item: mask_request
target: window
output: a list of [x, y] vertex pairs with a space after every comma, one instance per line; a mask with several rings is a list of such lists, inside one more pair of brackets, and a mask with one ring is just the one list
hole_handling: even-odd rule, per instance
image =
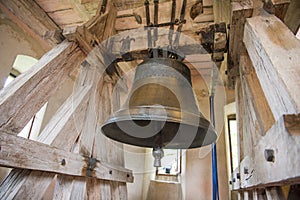
[[237, 130], [237, 126], [236, 115], [229, 115], [228, 118], [228, 132], [229, 144], [230, 160], [231, 172], [233, 172], [238, 166], [238, 141]]
[[161, 161], [162, 167], [159, 167], [156, 172], [157, 175], [172, 175], [176, 176], [181, 173], [182, 158], [181, 157], [182, 150], [175, 149], [177, 150], [169, 149], [164, 149], [164, 156]]
[[[18, 55], [15, 60], [13, 64], [13, 66], [10, 73], [5, 82], [4, 87], [5, 87], [11, 83], [18, 76], [26, 71], [35, 64], [38, 60], [32, 57], [24, 55]], [[42, 120], [46, 109], [47, 103], [46, 103], [27, 124], [18, 135], [18, 136], [26, 138], [35, 139], [36, 139], [40, 131], [41, 126], [42, 124]]]

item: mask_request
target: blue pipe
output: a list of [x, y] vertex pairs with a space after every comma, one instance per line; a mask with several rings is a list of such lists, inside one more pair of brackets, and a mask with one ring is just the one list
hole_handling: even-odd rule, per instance
[[[212, 200], [219, 200], [218, 182], [218, 178], [217, 163], [217, 153], [216, 144], [215, 141], [212, 145]], [[211, 94], [209, 98], [210, 100], [210, 119], [211, 123], [215, 128], [215, 124], [214, 107], [214, 94]]]

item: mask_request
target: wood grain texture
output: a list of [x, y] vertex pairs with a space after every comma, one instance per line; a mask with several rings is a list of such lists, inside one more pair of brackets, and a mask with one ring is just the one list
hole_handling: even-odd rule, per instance
[[[76, 176], [87, 176], [84, 172], [87, 166], [87, 162], [85, 158], [77, 154], [69, 152], [44, 144], [38, 142], [32, 141], [9, 134], [2, 132], [0, 136], [1, 140], [0, 144], [1, 148], [0, 155], [1, 155], [0, 164], [2, 166], [6, 166], [16, 168], [21, 168], [45, 171], [59, 173]], [[101, 179], [120, 181], [126, 181], [133, 182], [131, 171], [122, 167], [113, 165], [100, 161], [98, 161], [93, 177]], [[11, 146], [15, 146], [14, 150], [12, 150]], [[30, 161], [34, 158], [35, 162]]]
[[275, 120], [272, 112], [271, 111], [269, 104], [266, 99], [265, 95], [263, 91], [258, 78], [255, 72], [255, 70], [251, 61], [248, 54], [246, 53], [240, 57], [240, 75], [243, 83], [248, 89], [249, 93], [244, 97], [249, 98], [251, 98], [254, 107], [254, 111], [256, 114], [256, 118], [258, 125], [259, 127], [260, 125], [261, 132], [260, 134], [264, 135], [267, 130], [275, 123]]
[[0, 129], [13, 133], [19, 133], [25, 125], [46, 102], [50, 95], [56, 91], [60, 83], [66, 79], [72, 70], [76, 67], [76, 63], [81, 62], [84, 55], [80, 49], [78, 48], [76, 44], [65, 41], [47, 53], [31, 68], [26, 72], [15, 79], [13, 84], [11, 84], [0, 92], [0, 112], [2, 113], [0, 117]]
[[275, 119], [276, 120], [284, 114], [297, 114], [300, 110], [300, 101], [299, 97], [300, 93], [300, 87], [299, 83], [300, 71], [299, 65], [300, 59], [300, 42], [294, 35], [279, 19], [272, 15], [266, 13], [262, 16], [259, 16], [248, 19], [245, 26], [244, 37], [244, 42], [256, 72], [265, 95]]
[[[257, 187], [277, 186], [296, 183], [300, 180], [300, 174], [298, 153], [300, 150], [300, 137], [298, 136], [291, 135], [285, 125], [285, 116], [281, 116], [276, 122], [267, 132], [265, 136], [261, 138], [255, 147], [253, 147], [253, 157], [245, 157], [240, 166], [241, 170], [241, 188], [245, 189], [245, 188], [249, 189]], [[265, 153], [267, 149], [274, 150], [274, 156], [273, 161], [267, 161]], [[243, 169], [247, 169], [246, 171]]]
[[231, 5], [231, 18], [230, 22], [229, 39], [229, 45], [227, 63], [227, 86], [230, 88], [234, 88], [235, 78], [238, 75], [239, 71], [238, 72], [239, 66], [239, 57], [245, 50], [242, 43], [243, 41], [244, 26], [246, 18], [251, 17], [253, 12], [253, 6], [251, 2], [249, 1], [243, 1], [241, 2], [232, 2]]
[[[68, 98], [64, 104], [63, 104], [44, 129], [38, 138], [38, 141], [48, 144], [67, 151], [71, 151], [75, 142], [82, 130], [83, 122], [81, 119], [85, 114], [87, 103], [88, 96], [89, 96], [91, 87], [88, 85], [85, 86], [83, 85]], [[32, 171], [28, 177], [24, 177], [25, 181], [20, 190], [15, 197], [21, 199], [29, 197], [35, 199], [40, 199], [44, 194], [46, 190], [51, 183], [55, 175], [54, 173], [44, 172]], [[33, 193], [27, 193], [28, 188], [32, 188]], [[40, 184], [33, 184], [37, 182]]]

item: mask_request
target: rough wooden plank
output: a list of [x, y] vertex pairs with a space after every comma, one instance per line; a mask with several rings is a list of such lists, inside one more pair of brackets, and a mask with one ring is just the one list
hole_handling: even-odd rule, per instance
[[[33, 37], [36, 38], [40, 41], [42, 41], [44, 36], [47, 31], [55, 30], [59, 30], [60, 29], [37, 3], [33, 0], [11, 0], [9, 1], [3, 0], [0, 1], [1, 6], [6, 8], [17, 18], [13, 18], [13, 20], [17, 22], [17, 24], [24, 24], [31, 30], [39, 37]], [[58, 42], [59, 41], [52, 40], [48, 40], [47, 42], [50, 46], [51, 47], [55, 46]]]
[[30, 177], [34, 177], [33, 178], [23, 179], [25, 180], [21, 187], [18, 189], [16, 195], [12, 198], [17, 199], [41, 199], [46, 191], [49, 185], [49, 183], [51, 183], [55, 175], [54, 173], [46, 173], [39, 171], [34, 171], [30, 173]]
[[298, 156], [300, 149], [300, 137], [297, 135], [291, 135], [289, 131], [285, 125], [285, 116], [281, 116], [277, 121], [269, 130], [264, 137], [263, 136], [253, 150], [253, 156], [248, 158], [248, 160], [243, 160], [241, 164], [241, 169], [245, 168], [246, 170], [241, 172], [241, 188], [245, 189], [246, 188], [248, 189], [257, 187], [278, 186], [295, 183], [299, 182], [300, 178], [300, 170], [299, 165], [300, 161]]
[[83, 155], [89, 157], [93, 156], [92, 155], [92, 151], [94, 140], [95, 135], [97, 131], [96, 130], [98, 119], [98, 114], [100, 107], [98, 100], [99, 102], [99, 94], [101, 93], [102, 87], [103, 79], [100, 79], [100, 75], [97, 70], [96, 67], [88, 66], [81, 70], [86, 70], [87, 72], [86, 81], [91, 83], [92, 88], [92, 92], [90, 93], [87, 111], [84, 121], [83, 130], [82, 130], [79, 142], [79, 152]]
[[284, 115], [284, 121], [286, 129], [288, 130], [291, 135], [296, 136], [300, 136], [300, 116], [299, 114], [297, 115]]
[[[88, 96], [90, 87], [84, 87], [76, 93], [69, 97], [59, 110], [53, 117], [38, 138], [38, 141], [60, 147], [67, 151], [70, 151], [82, 127], [80, 124], [80, 121], [82, 125], [82, 120], [77, 120], [77, 116], [81, 114], [86, 106], [87, 99], [86, 97]], [[2, 184], [1, 189], [3, 188], [3, 193], [11, 193], [11, 191], [18, 196], [14, 196], [21, 199], [30, 197], [34, 199], [38, 199], [42, 197], [47, 188], [54, 178], [55, 174], [47, 172], [41, 173], [37, 171], [25, 170], [20, 171], [18, 177], [14, 179], [16, 171], [14, 170], [8, 175], [12, 177], [10, 180], [5, 180], [5, 184], [19, 183], [20, 187], [15, 187], [13, 190], [13, 185], [10, 190], [6, 190]], [[30, 187], [34, 193], [29, 194], [26, 190]], [[25, 176], [23, 171], [27, 171], [27, 174]], [[31, 184], [36, 182], [39, 182], [39, 184]]]
[[94, 200], [98, 199], [101, 200], [101, 181], [96, 179], [88, 179], [87, 182], [87, 189], [88, 189], [87, 193], [88, 199], [96, 199]]
[[[50, 121], [45, 128], [37, 140], [43, 142], [46, 144], [50, 144], [56, 147], [69, 151], [71, 150], [78, 136], [81, 132], [83, 124], [82, 118], [85, 114], [87, 103], [88, 96], [89, 96], [91, 87], [89, 85], [83, 86], [75, 92], [66, 101]], [[28, 177], [24, 177], [26, 180], [15, 197], [16, 198], [21, 199], [25, 198], [40, 199], [44, 194], [49, 185], [52, 181], [55, 175], [54, 173], [44, 172], [32, 171]], [[31, 188], [31, 193], [27, 192], [28, 188]], [[36, 182], [40, 184], [32, 184]]]
[[[99, 159], [107, 161], [109, 163], [113, 163], [122, 166], [124, 166], [123, 145], [112, 140], [106, 137], [100, 132], [95, 136], [94, 151], [93, 157], [94, 156]], [[114, 110], [115, 109], [119, 109], [111, 103], [114, 101], [112, 100], [113, 94], [112, 96], [113, 88], [112, 83], [105, 82], [101, 94], [101, 102], [102, 108], [99, 114], [99, 119], [100, 125], [107, 119]], [[101, 195], [103, 199], [127, 199], [127, 193], [126, 184], [109, 182], [107, 181], [101, 181], [100, 187], [101, 189]], [[119, 102], [119, 99], [114, 100]], [[121, 196], [120, 198], [120, 194], [122, 194]], [[117, 97], [119, 96], [114, 96]]]
[[80, 27], [76, 26], [68, 26], [70, 27], [66, 27], [63, 31], [63, 35], [69, 40], [67, 41], [72, 41], [77, 42], [80, 48], [88, 55], [92, 50], [95, 46], [95, 45], [99, 43], [98, 41], [85, 27], [81, 26]]
[[241, 82], [240, 78], [237, 78], [236, 80], [235, 91], [236, 109], [237, 130], [238, 136], [239, 145], [238, 152], [239, 157], [238, 158], [238, 162], [240, 163], [241, 159], [242, 161], [244, 157], [244, 151], [245, 153], [244, 147], [243, 128], [243, 99]]
[[25, 181], [24, 177], [26, 177], [30, 174], [30, 170], [17, 169], [13, 169], [3, 182], [1, 183], [0, 188], [0, 199], [13, 199], [16, 194], [17, 193], [24, 182]]
[[[85, 158], [77, 154], [69, 152], [44, 144], [38, 142], [32, 141], [9, 134], [1, 132], [0, 138], [1, 138], [0, 144], [1, 148], [1, 155], [0, 166], [6, 166], [16, 168], [25, 168], [29, 169], [53, 172], [76, 176], [86, 176], [85, 171], [87, 164]], [[96, 172], [92, 176], [96, 178], [109, 180], [122, 181], [133, 181], [131, 171], [126, 169], [119, 166], [112, 165], [99, 161], [94, 171]], [[10, 148], [14, 145], [14, 151]], [[30, 147], [30, 151], [28, 151], [28, 147]], [[35, 162], [30, 161], [34, 159]]]
[[241, 69], [240, 75], [242, 78], [243, 82], [249, 89], [249, 96], [244, 97], [247, 98], [251, 98], [253, 103], [256, 115], [257, 121], [262, 130], [261, 134], [263, 134], [263, 136], [268, 129], [275, 123], [275, 120], [273, 114], [270, 109], [270, 107], [267, 101], [264, 93], [261, 86], [252, 63], [248, 55], [249, 54], [246, 54], [241, 56], [240, 61], [240, 71]]
[[85, 178], [82, 177], [78, 178], [80, 177], [76, 178], [76, 181], [73, 181], [73, 185], [71, 193], [70, 199], [78, 200], [87, 199], [87, 193], [86, 182]]
[[271, 14], [275, 14], [275, 16], [276, 16], [283, 21], [284, 21], [285, 16], [289, 6], [290, 2], [290, 0], [264, 0], [264, 6], [263, 6], [266, 11]]
[[258, 16], [248, 19], [245, 26], [244, 37], [244, 42], [254, 67], [265, 95], [275, 119], [276, 121], [283, 114], [296, 114], [300, 112], [300, 101], [299, 97], [300, 93], [300, 87], [299, 83], [300, 71], [299, 65], [300, 59], [300, 42], [288, 28], [275, 16], [264, 13], [263, 16]]
[[298, 1], [292, 0], [287, 11], [284, 21], [285, 23], [294, 34], [297, 34], [298, 31], [300, 26], [300, 1]]
[[54, 192], [53, 197], [53, 199], [59, 200], [66, 199], [70, 199], [71, 193], [72, 182], [74, 179], [75, 178], [71, 176], [67, 176], [57, 175], [57, 178]]
[[47, 53], [31, 68], [25, 73], [21, 75], [14, 80], [14, 84], [11, 84], [0, 92], [0, 112], [2, 113], [0, 117], [0, 128], [9, 132], [16, 133], [20, 132], [25, 125], [44, 104], [50, 96], [55, 92], [59, 85], [69, 74], [76, 66], [76, 64], [82, 61], [84, 55], [79, 48], [76, 48], [76, 44], [65, 41]]
[[[94, 136], [96, 133], [98, 110], [99, 104], [98, 106], [99, 93], [101, 93], [103, 79], [100, 79], [100, 75], [96, 67], [91, 65], [85, 61], [81, 68], [80, 72], [75, 88], [82, 87], [83, 84], [91, 86], [91, 92], [88, 97], [89, 97], [87, 109], [84, 117], [82, 116], [81, 120], [83, 124], [83, 129], [82, 129], [79, 141], [79, 153], [87, 157], [92, 157], [92, 151], [94, 140]], [[59, 175], [59, 180], [61, 183], [58, 188], [55, 189], [55, 193], [58, 197], [60, 192], [69, 191], [82, 191], [73, 197], [73, 192], [71, 198], [83, 199], [88, 193], [92, 188], [97, 187], [97, 183], [99, 183], [99, 179], [98, 181], [83, 180], [75, 177], [71, 179], [67, 176]]]
[[238, 74], [239, 60], [240, 53], [244, 52], [242, 42], [243, 40], [244, 26], [246, 18], [251, 17], [253, 12], [253, 6], [251, 2], [249, 1], [243, 1], [241, 2], [232, 2], [231, 5], [232, 6], [231, 11], [231, 18], [229, 34], [229, 45], [227, 63], [227, 83], [226, 83], [229, 88], [234, 88], [235, 78]]
[[44, 129], [38, 138], [38, 141], [45, 143], [43, 144], [48, 144], [65, 150], [70, 151], [76, 139], [81, 132], [83, 124], [82, 119], [85, 115], [85, 111], [89, 95], [91, 90], [91, 86], [87, 85], [88, 86], [83, 86], [72, 94], [60, 108]]

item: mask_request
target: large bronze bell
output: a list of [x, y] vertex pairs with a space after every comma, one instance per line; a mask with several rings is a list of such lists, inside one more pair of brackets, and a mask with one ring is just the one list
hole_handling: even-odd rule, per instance
[[200, 147], [213, 143], [217, 137], [216, 132], [209, 122], [199, 111], [197, 106], [192, 88], [191, 77], [189, 68], [181, 62], [174, 59], [164, 58], [151, 58], [138, 65], [131, 91], [127, 100], [120, 110], [119, 110], [110, 117], [101, 128], [103, 133], [110, 138], [120, 142], [143, 147], [181, 149]]

